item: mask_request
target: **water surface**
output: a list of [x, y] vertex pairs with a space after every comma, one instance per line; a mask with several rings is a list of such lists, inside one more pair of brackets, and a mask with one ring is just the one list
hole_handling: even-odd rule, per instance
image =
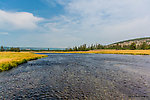
[[116, 100], [125, 99], [146, 100], [150, 100], [150, 56], [144, 56], [124, 55], [102, 54], [47, 54], [48, 56], [47, 58], [31, 61], [25, 64], [23, 64], [9, 71], [0, 73], [0, 99], [4, 99], [8, 100], [15, 99], [36, 99], [34, 100], [43, 99], [49, 99], [53, 100], [62, 99], [79, 99], [100, 100], [98, 99], [107, 100]]

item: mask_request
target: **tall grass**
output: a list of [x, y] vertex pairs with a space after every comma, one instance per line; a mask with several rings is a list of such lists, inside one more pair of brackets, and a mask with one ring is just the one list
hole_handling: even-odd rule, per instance
[[21, 52], [17, 53], [13, 52], [0, 52], [0, 72], [3, 71], [9, 70], [10, 69], [14, 67], [18, 67], [16, 66], [27, 62], [28, 61], [36, 59], [41, 59], [39, 58], [48, 57], [45, 55], [40, 55], [27, 52]]
[[[150, 55], [150, 50], [93, 50], [89, 51], [76, 51], [62, 52], [54, 52], [56, 51], [50, 52], [44, 52], [47, 53], [89, 53], [102, 54], [118, 54], [131, 55]], [[44, 53], [43, 51], [42, 53]]]

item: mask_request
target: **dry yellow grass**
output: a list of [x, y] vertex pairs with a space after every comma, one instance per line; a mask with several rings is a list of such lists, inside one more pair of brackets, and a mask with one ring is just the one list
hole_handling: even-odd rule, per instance
[[[150, 55], [150, 50], [93, 50], [89, 51], [76, 51], [62, 52], [54, 52], [56, 51], [50, 52], [40, 52], [43, 53], [90, 53], [103, 54], [124, 54], [137, 55]], [[38, 51], [38, 53], [39, 53], [39, 52]]]
[[18, 65], [26, 62], [30, 60], [38, 59], [44, 57], [46, 57], [46, 55], [40, 55], [27, 52], [16, 52], [18, 53], [14, 52], [0, 52], [0, 71], [3, 71], [8, 70], [12, 68], [17, 66]]

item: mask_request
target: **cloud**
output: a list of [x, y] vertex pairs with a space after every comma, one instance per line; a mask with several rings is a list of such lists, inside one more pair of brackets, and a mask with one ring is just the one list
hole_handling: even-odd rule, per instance
[[8, 35], [8, 32], [0, 32], [0, 35]]
[[[20, 30], [21, 29], [29, 30], [36, 29], [36, 30], [31, 31], [31, 34], [27, 34], [23, 33], [19, 41], [23, 41], [21, 42], [28, 45], [48, 47], [64, 47], [71, 46], [80, 45], [84, 43], [89, 44], [95, 43], [108, 44], [113, 42], [132, 38], [149, 36], [150, 30], [149, 28], [150, 24], [150, 14], [148, 9], [150, 9], [150, 0], [121, 0], [123, 1], [117, 0], [42, 0], [51, 6], [56, 7], [61, 5], [65, 11], [58, 15], [58, 13], [55, 17], [48, 19], [40, 18], [35, 16], [31, 13], [25, 12], [9, 12], [0, 10], [0, 29]], [[34, 37], [30, 36], [34, 34]], [[24, 38], [29, 38], [25, 40]]]
[[43, 20], [42, 18], [37, 17], [33, 16], [33, 15], [32, 13], [24, 12], [9, 12], [2, 10], [0, 10], [0, 29], [11, 30], [26, 29], [30, 29], [28, 30], [33, 29], [34, 29], [38, 27], [37, 23]]
[[61, 5], [65, 5], [72, 1], [73, 0], [40, 0], [52, 6], [56, 6], [57, 4]]
[[68, 3], [66, 7], [65, 7], [67, 11], [69, 14], [79, 18], [81, 24], [85, 26], [90, 25], [88, 26], [95, 25], [104, 25], [104, 24], [108, 25], [116, 23], [121, 23], [132, 19], [141, 18], [146, 16], [150, 16], [150, 15], [147, 9], [150, 9], [150, 5], [149, 7], [150, 1], [148, 0], [122, 0], [124, 1], [116, 0], [72, 0], [72, 2]]
[[149, 8], [150, 10], [150, 1], [148, 0], [122, 0], [124, 1], [116, 0], [73, 0], [66, 2], [64, 2], [60, 0], [56, 0], [58, 3], [63, 5], [66, 13], [63, 15], [58, 16], [52, 19], [49, 23], [45, 24], [46, 27], [50, 33], [60, 33], [71, 35], [72, 37], [76, 37], [81, 39], [80, 44], [77, 45], [79, 45], [82, 43], [89, 43], [89, 44], [97, 42], [99, 43], [106, 44], [124, 39], [125, 39], [148, 36], [150, 32], [149, 28], [150, 22], [150, 14], [148, 10]]

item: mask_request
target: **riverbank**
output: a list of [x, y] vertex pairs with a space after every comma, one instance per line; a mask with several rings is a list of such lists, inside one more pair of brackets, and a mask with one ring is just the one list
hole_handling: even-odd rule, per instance
[[150, 50], [92, 50], [88, 51], [69, 51], [63, 52], [65, 51], [61, 52], [62, 51], [58, 52], [60, 51], [55, 51], [47, 52], [49, 51], [37, 52], [33, 52], [36, 53], [86, 53], [84, 54], [88, 53], [99, 54], [118, 54], [131, 55], [150, 55]]
[[0, 73], [2, 71], [6, 71], [14, 67], [16, 67], [21, 64], [26, 63], [28, 61], [38, 59], [45, 57], [48, 57], [45, 55], [40, 55], [36, 54], [29, 52], [31, 53], [27, 52], [0, 52]]

